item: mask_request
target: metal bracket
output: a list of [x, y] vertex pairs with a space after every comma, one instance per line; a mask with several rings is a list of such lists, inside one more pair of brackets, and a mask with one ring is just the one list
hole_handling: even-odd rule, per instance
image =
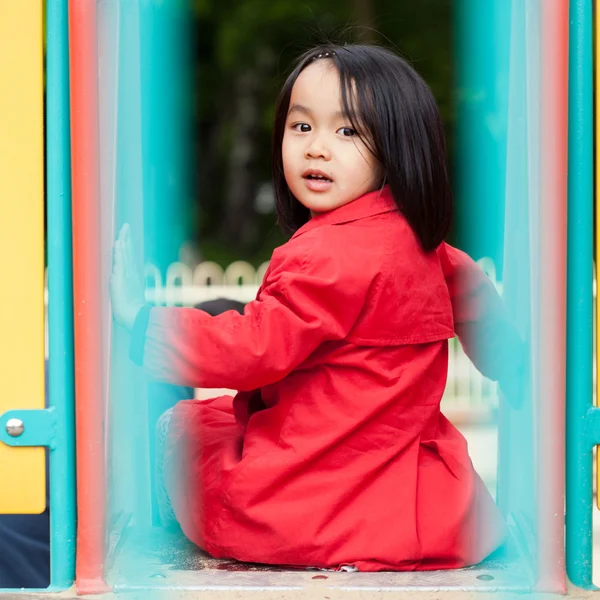
[[[56, 409], [53, 407], [45, 409], [39, 409], [29, 410], [17, 409], [5, 412], [0, 417], [0, 442], [13, 447], [47, 447], [52, 451], [56, 446], [57, 437], [56, 434], [57, 426]], [[22, 422], [22, 433], [16, 435], [16, 438], [9, 435], [7, 428], [8, 423], [12, 418]]]

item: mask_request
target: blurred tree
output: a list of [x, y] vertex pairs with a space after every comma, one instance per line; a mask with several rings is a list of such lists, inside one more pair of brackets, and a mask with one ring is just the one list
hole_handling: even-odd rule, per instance
[[371, 43], [375, 41], [376, 37], [376, 33], [373, 26], [374, 22], [374, 4], [373, 0], [354, 0], [356, 27], [357, 25], [357, 38], [360, 43]]

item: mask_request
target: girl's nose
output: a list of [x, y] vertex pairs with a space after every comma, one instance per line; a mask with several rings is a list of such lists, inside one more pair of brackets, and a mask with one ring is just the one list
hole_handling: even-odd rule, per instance
[[315, 137], [311, 141], [307, 147], [305, 153], [305, 158], [322, 158], [325, 160], [329, 160], [331, 157], [331, 153], [328, 147], [328, 145], [324, 143], [321, 137]]

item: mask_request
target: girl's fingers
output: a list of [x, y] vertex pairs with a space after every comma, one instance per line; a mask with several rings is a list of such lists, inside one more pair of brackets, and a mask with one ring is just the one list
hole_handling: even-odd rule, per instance
[[119, 242], [117, 241], [115, 245], [113, 256], [113, 274], [118, 276], [121, 272], [121, 264], [120, 253]]
[[119, 234], [119, 244], [120, 256], [123, 267], [124, 274], [127, 276], [129, 273], [128, 256], [126, 251], [127, 241], [127, 237], [128, 225], [124, 224], [121, 228]]
[[125, 270], [127, 277], [130, 277], [132, 272], [132, 265], [130, 261], [130, 249], [129, 251], [130, 243], [130, 238], [128, 229], [124, 227], [125, 231], [124, 232], [124, 241], [122, 247], [122, 252], [125, 268]]
[[127, 276], [129, 271], [127, 261], [127, 254], [125, 250], [126, 246], [126, 230], [124, 225], [121, 232], [122, 234], [120, 246], [120, 254], [123, 265], [124, 274]]
[[135, 265], [135, 258], [134, 254], [133, 245], [130, 233], [128, 229], [127, 233], [125, 250], [127, 254], [127, 264], [129, 268], [129, 275], [133, 276], [136, 272]]
[[125, 277], [131, 277], [135, 272], [134, 266], [135, 262], [129, 224], [125, 223], [120, 229], [116, 242], [115, 240], [113, 258], [113, 273], [118, 276]]

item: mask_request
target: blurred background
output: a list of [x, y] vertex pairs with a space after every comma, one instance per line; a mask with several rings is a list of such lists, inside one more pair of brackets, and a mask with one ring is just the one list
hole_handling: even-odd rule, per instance
[[[153, 206], [144, 213], [158, 224], [172, 220], [171, 235], [157, 247], [147, 243], [146, 259], [161, 268], [178, 259], [192, 267], [203, 260], [214, 261], [223, 267], [240, 258], [256, 266], [267, 260], [275, 247], [285, 241], [275, 224], [270, 168], [271, 138], [276, 96], [296, 57], [314, 44], [328, 40], [339, 42], [375, 42], [392, 48], [410, 61], [428, 83], [438, 102], [445, 125], [457, 204], [455, 225], [450, 241], [466, 249], [476, 258], [490, 256], [500, 265], [505, 163], [501, 141], [506, 134], [510, 4], [488, 0], [308, 0], [193, 0], [191, 4], [140, 2], [140, 28], [144, 53], [144, 38], [148, 36], [147, 53], [141, 62], [151, 64], [154, 94], [153, 115], [146, 123], [165, 145], [177, 139], [184, 141], [164, 156], [172, 165], [156, 165], [155, 198], [146, 193], [145, 201]], [[478, 222], [477, 234], [468, 235], [467, 222]], [[474, 151], [477, 155], [477, 165], [469, 164]], [[178, 74], [178, 86], [173, 81], [174, 67]], [[160, 178], [160, 169], [170, 172]], [[153, 20], [145, 28], [144, 18]]]

